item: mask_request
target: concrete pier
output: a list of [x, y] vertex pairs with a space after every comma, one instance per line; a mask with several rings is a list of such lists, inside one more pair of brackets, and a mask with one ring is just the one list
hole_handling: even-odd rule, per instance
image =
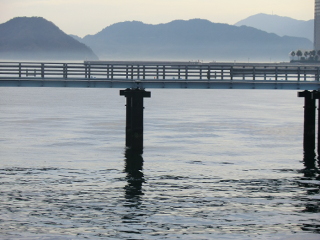
[[298, 97], [304, 97], [305, 101], [304, 106], [304, 136], [303, 141], [304, 157], [304, 161], [306, 168], [311, 169], [315, 168], [315, 156], [316, 158], [315, 150], [316, 140], [315, 142], [316, 136], [316, 101], [315, 97], [317, 92], [315, 91], [311, 92], [306, 90], [302, 92], [298, 92]]
[[318, 157], [317, 155], [318, 163], [319, 168], [320, 166], [320, 92], [318, 91], [313, 91], [312, 93], [312, 97], [313, 99], [317, 99], [318, 101], [318, 106], [317, 110], [318, 114], [318, 119], [317, 126], [318, 124], [317, 139], [317, 149]]
[[[151, 97], [151, 93], [143, 89], [205, 89], [209, 90], [228, 89], [240, 89], [299, 90], [298, 97], [304, 97], [304, 132], [303, 145], [305, 166], [311, 170], [317, 167], [315, 163], [317, 142], [317, 156], [320, 167], [320, 68], [319, 63], [241, 63], [211, 62], [207, 63], [199, 62], [146, 61], [86, 61], [82, 63], [78, 62], [61, 63], [51, 62], [0, 62], [0, 87], [44, 87], [93, 88], [107, 88], [126, 89], [120, 91], [120, 95], [126, 97], [126, 147], [138, 155], [143, 153], [143, 98]], [[318, 121], [316, 121], [316, 102], [317, 98], [319, 102], [318, 111]], [[138, 156], [131, 159], [138, 159]]]
[[144, 111], [143, 98], [151, 98], [151, 92], [148, 92], [143, 89], [135, 88], [137, 89], [132, 89], [120, 90], [120, 95], [126, 97], [126, 147], [130, 148], [135, 151], [139, 153], [143, 153], [143, 109]]

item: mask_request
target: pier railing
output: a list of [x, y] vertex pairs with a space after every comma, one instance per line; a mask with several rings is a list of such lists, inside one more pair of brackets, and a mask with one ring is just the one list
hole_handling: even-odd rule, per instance
[[21, 78], [30, 78], [63, 80], [68, 79], [86, 80], [90, 79], [111, 80], [137, 80], [135, 79], [144, 80], [146, 79], [151, 80], [208, 80], [273, 80], [296, 81], [319, 81], [320, 71], [320, 65], [313, 65], [301, 66], [297, 65], [247, 64], [225, 64], [183, 63], [121, 62], [102, 62], [66, 63], [37, 63], [27, 62], [23, 63], [7, 62], [0, 62], [0, 79]]
[[[150, 87], [160, 87], [160, 82], [165, 87], [173, 86], [175, 83], [182, 87], [181, 83], [191, 83], [218, 82], [225, 84], [226, 82], [239, 84], [241, 83], [248, 84], [243, 88], [253, 88], [247, 83], [282, 83], [288, 85], [287, 83], [293, 84], [305, 82], [307, 84], [313, 83], [313, 87], [305, 89], [319, 89], [320, 64], [300, 65], [287, 63], [287, 64], [231, 63], [212, 63], [190, 62], [122, 62], [100, 61], [90, 62], [86, 61], [81, 63], [48, 63], [26, 62], [0, 62], [0, 82], [13, 80], [26, 81], [62, 81], [67, 82], [77, 81], [113, 83], [120, 82], [139, 82]], [[221, 88], [232, 88], [233, 86], [221, 85]], [[208, 88], [212, 88], [212, 83], [209, 83]]]

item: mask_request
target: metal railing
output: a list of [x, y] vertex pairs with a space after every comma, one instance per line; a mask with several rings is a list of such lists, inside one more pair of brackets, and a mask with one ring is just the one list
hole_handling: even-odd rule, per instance
[[20, 79], [63, 80], [116, 80], [188, 80], [192, 81], [203, 80], [220, 80], [243, 81], [305, 81], [319, 81], [320, 71], [320, 65], [318, 64], [301, 66], [288, 64], [284, 65], [280, 64], [238, 64], [196, 63], [188, 63], [143, 62], [94, 62], [72, 63], [44, 63], [22, 62], [0, 62], [0, 80]]

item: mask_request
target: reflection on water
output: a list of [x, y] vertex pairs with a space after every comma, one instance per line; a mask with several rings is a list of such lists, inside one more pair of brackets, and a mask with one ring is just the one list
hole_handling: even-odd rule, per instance
[[0, 239], [46, 240], [85, 239], [171, 239], [290, 240], [319, 240], [320, 216], [320, 182], [318, 169], [308, 166], [302, 171], [302, 127], [303, 115], [301, 99], [296, 99], [296, 92], [252, 91], [171, 91], [154, 90], [152, 101], [146, 101], [144, 156], [126, 149], [123, 153], [125, 131], [125, 112], [123, 108], [123, 99], [118, 96], [118, 90], [66, 89], [0, 89], [0, 234]]
[[314, 150], [312, 154], [308, 154], [304, 153], [304, 160], [303, 158], [304, 165], [307, 171], [310, 170], [308, 171], [312, 170], [310, 171], [316, 171], [317, 168], [316, 164], [317, 166], [316, 162], [317, 164], [316, 159], [316, 157], [314, 153]]
[[[320, 190], [320, 171], [315, 164], [318, 162], [320, 167], [320, 161], [319, 163], [320, 155], [317, 162], [315, 158], [311, 159], [306, 158], [306, 154], [304, 154], [304, 162], [305, 168], [300, 172], [304, 175], [298, 182], [299, 188], [305, 189], [305, 193], [303, 195], [300, 199], [303, 203], [304, 208], [300, 212], [316, 214], [316, 216], [320, 217], [320, 196], [319, 198]], [[303, 223], [301, 229], [305, 231], [311, 231], [315, 233], [320, 233], [320, 224], [318, 220], [312, 221], [312, 220], [308, 223]]]
[[[122, 222], [124, 226], [128, 225], [129, 227], [120, 231], [123, 239], [142, 239], [146, 238], [140, 236], [144, 234], [146, 227], [142, 227], [144, 223], [144, 219], [146, 214], [143, 208], [143, 201], [142, 197], [144, 194], [142, 188], [142, 186], [145, 181], [143, 172], [143, 160], [142, 155], [135, 151], [129, 148], [125, 149], [125, 166], [124, 171], [126, 174], [125, 178], [127, 183], [124, 188], [124, 192], [125, 200], [123, 205], [126, 209], [124, 214], [122, 217]], [[141, 227], [140, 231], [134, 226], [137, 225]]]
[[128, 175], [126, 176], [127, 184], [124, 189], [125, 189], [125, 197], [128, 201], [134, 205], [139, 203], [141, 195], [143, 195], [142, 186], [142, 185], [145, 180], [144, 181], [143, 166], [143, 159], [142, 155], [135, 151], [129, 148], [128, 147], [125, 151], [125, 167], [124, 171]]
[[[176, 239], [183, 235], [185, 239], [218, 239], [222, 236], [226, 239], [274, 239], [275, 234], [295, 236], [301, 230], [307, 233], [320, 233], [320, 225], [319, 221], [320, 207], [319, 191], [320, 185], [319, 174], [304, 171], [286, 170], [274, 170], [273, 177], [278, 174], [279, 178], [244, 178], [238, 179], [222, 174], [209, 174], [204, 176], [173, 174], [157, 171], [147, 177], [142, 173], [143, 161], [142, 156], [126, 150], [124, 170], [108, 169], [95, 171], [76, 169], [48, 168], [10, 168], [0, 169], [1, 187], [0, 225], [3, 236], [9, 239], [69, 239], [63, 235], [80, 239]], [[222, 164], [225, 171], [233, 165]], [[202, 165], [191, 163], [196, 169]], [[304, 236], [303, 239], [318, 239], [309, 237]], [[296, 179], [285, 176], [296, 175]], [[293, 239], [288, 237], [278, 239]]]

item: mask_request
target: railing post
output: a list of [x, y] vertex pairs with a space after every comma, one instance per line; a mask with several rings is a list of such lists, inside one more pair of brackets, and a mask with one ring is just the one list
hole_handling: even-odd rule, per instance
[[134, 72], [133, 65], [131, 65], [131, 79], [135, 78], [134, 77]]
[[159, 65], [157, 65], [156, 68], [156, 78], [158, 81], [159, 77]]
[[21, 63], [19, 63], [19, 78], [23, 77], [22, 76], [22, 71], [21, 73], [22, 68], [21, 67]]
[[287, 74], [288, 67], [286, 65], [285, 70], [286, 68], [285, 75], [285, 81], [289, 80], [288, 79], [288, 72]]
[[222, 65], [221, 72], [221, 80], [224, 80], [224, 67]]
[[186, 65], [185, 68], [185, 78], [187, 81], [188, 77], [188, 65]]
[[165, 79], [165, 65], [163, 65], [163, 79]]
[[107, 79], [109, 79], [110, 73], [110, 67], [108, 63], [107, 65]]
[[63, 78], [66, 79], [67, 79], [68, 75], [68, 71], [67, 73], [68, 69], [68, 67], [66, 63], [63, 65]]
[[129, 66], [127, 64], [126, 66], [126, 79], [130, 78], [129, 77], [129, 68], [128, 70]]
[[114, 65], [111, 65], [111, 78], [113, 81], [114, 77]]
[[44, 67], [44, 63], [42, 63], [41, 66], [41, 78], [44, 79], [45, 75]]
[[208, 66], [207, 75], [207, 79], [210, 80], [211, 78], [211, 68], [209, 64]]
[[145, 80], [145, 74], [146, 76], [145, 69], [145, 65], [143, 65], [143, 80]]

